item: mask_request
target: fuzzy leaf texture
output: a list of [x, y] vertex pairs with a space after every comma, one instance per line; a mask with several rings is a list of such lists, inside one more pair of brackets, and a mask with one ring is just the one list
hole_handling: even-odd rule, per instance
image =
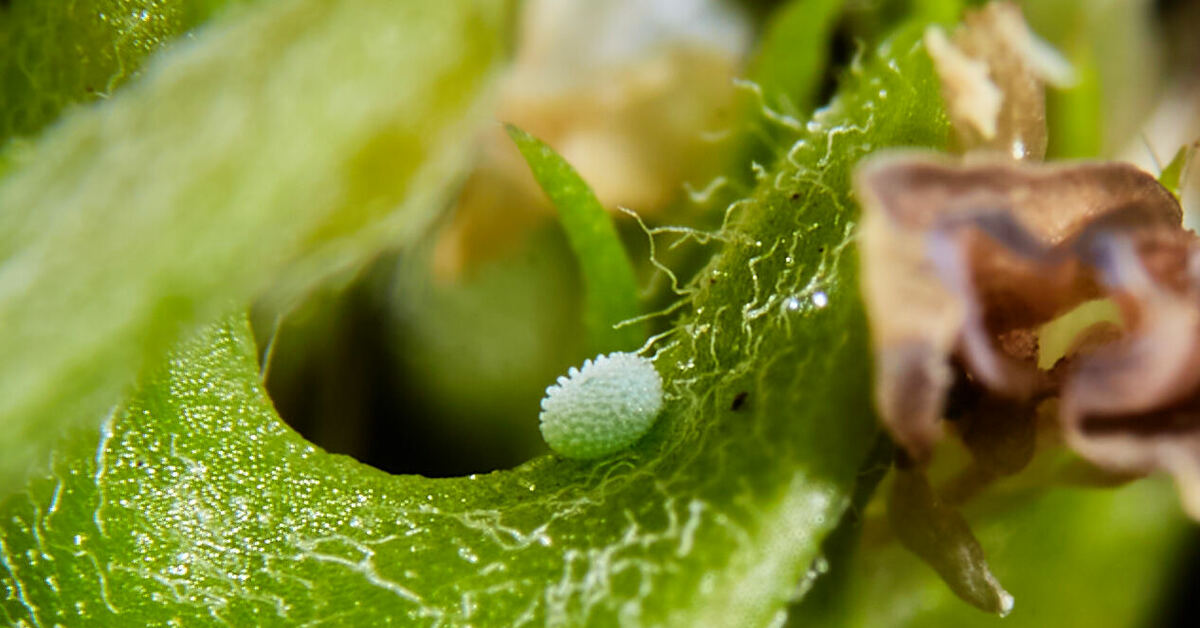
[[345, 457], [320, 452], [283, 425], [260, 387], [254, 347], [242, 321], [216, 327], [184, 345], [105, 425], [99, 446], [84, 432], [58, 456], [53, 472], [8, 501], [0, 514], [0, 619], [34, 624], [265, 623], [503, 625], [761, 625], [782, 619], [788, 599], [847, 505], [861, 464], [877, 433], [869, 403], [866, 334], [851, 243], [857, 212], [848, 192], [851, 168], [867, 151], [887, 145], [944, 145], [948, 133], [935, 81], [916, 28], [903, 31], [852, 72], [841, 95], [818, 115], [773, 172], [765, 173], [755, 194], [730, 206], [721, 251], [697, 278], [672, 334], [657, 342], [655, 360], [666, 390], [666, 407], [654, 429], [632, 449], [598, 463], [571, 462], [551, 455], [513, 470], [451, 480], [386, 475]]
[[274, 300], [284, 304], [321, 277], [352, 269], [385, 245], [401, 243], [420, 233], [442, 204], [466, 161], [469, 138], [488, 109], [491, 78], [502, 60], [509, 5], [505, 0], [467, 2], [284, 0], [259, 4], [208, 25], [192, 40], [170, 48], [148, 65], [142, 77], [107, 101], [74, 110], [26, 150], [0, 181], [0, 480], [0, 495], [15, 490], [31, 465], [41, 463], [64, 428], [98, 416], [115, 402], [150, 355], [159, 355], [186, 331], [274, 285]]
[[4, 104], [0, 112], [0, 145], [10, 138], [33, 135], [51, 122], [69, 105], [110, 97], [123, 84], [136, 75], [146, 57], [182, 34], [207, 20], [229, 5], [246, 4], [253, 0], [78, 0], [74, 2], [44, 2], [36, 0], [11, 0], [0, 4], [0, 68], [0, 89]]

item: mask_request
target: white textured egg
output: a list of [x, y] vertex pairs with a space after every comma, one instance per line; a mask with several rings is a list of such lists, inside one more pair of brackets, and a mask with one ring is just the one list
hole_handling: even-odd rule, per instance
[[548, 387], [541, 403], [540, 428], [546, 443], [556, 452], [569, 458], [584, 459], [598, 458], [621, 450], [633, 444], [650, 429], [661, 410], [663, 401], [662, 379], [651, 361], [632, 353], [616, 352], [585, 361], [581, 368], [570, 367], [567, 376], [560, 376], [556, 384]]

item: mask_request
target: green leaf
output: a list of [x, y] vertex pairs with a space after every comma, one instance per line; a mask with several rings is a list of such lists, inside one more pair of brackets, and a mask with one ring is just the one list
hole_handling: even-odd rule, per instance
[[1136, 3], [1079, 2], [1075, 0], [1021, 0], [1020, 5], [1032, 29], [1065, 54], [1074, 67], [1077, 82], [1067, 89], [1050, 89], [1047, 94], [1048, 158], [1115, 158], [1125, 146], [1138, 140], [1138, 134], [1160, 97], [1165, 72], [1148, 70], [1161, 64], [1162, 37], [1152, 11]]
[[990, 0], [910, 0], [911, 19], [921, 19], [942, 24], [953, 24], [960, 20], [964, 8], [971, 6], [980, 6], [985, 4]]
[[1163, 168], [1158, 181], [1171, 192], [1177, 199], [1181, 199], [1183, 178], [1184, 173], [1195, 154], [1200, 143], [1190, 145], [1181, 146], [1169, 162]]
[[616, 350], [631, 351], [641, 346], [645, 339], [645, 324], [615, 325], [639, 316], [638, 289], [634, 271], [610, 217], [592, 190], [570, 164], [545, 143], [510, 123], [506, 129], [532, 171], [536, 180], [558, 210], [559, 218], [580, 267], [585, 291], [584, 319], [593, 353], [605, 353]]
[[1103, 97], [1100, 72], [1096, 66], [1095, 56], [1078, 34], [1064, 48], [1074, 68], [1077, 82], [1070, 87], [1048, 89], [1046, 98], [1048, 139], [1047, 156], [1059, 159], [1071, 159], [1094, 158], [1102, 154], [1104, 139], [1104, 126]]
[[317, 451], [280, 423], [259, 384], [254, 348], [244, 323], [215, 329], [188, 343], [105, 425], [98, 448], [83, 435], [57, 462], [52, 474], [0, 507], [0, 603], [10, 622], [49, 623], [278, 623], [509, 625], [580, 624], [761, 625], [780, 618], [795, 586], [849, 502], [859, 468], [877, 435], [870, 404], [866, 333], [851, 245], [857, 212], [848, 188], [851, 169], [873, 146], [944, 145], [948, 132], [936, 84], [915, 27], [885, 44], [888, 57], [871, 59], [753, 196], [732, 207], [723, 250], [697, 280], [673, 334], [657, 342], [655, 360], [669, 395], [657, 427], [633, 449], [598, 463], [579, 463], [546, 456], [511, 471], [442, 480], [385, 475], [346, 458]]
[[0, 3], [0, 75], [0, 146], [13, 136], [32, 135], [54, 120], [69, 105], [110, 97], [115, 89], [135, 75], [146, 57], [227, 5], [247, 3], [251, 0], [79, 0], [72, 2], [48, 2], [37, 0], [15, 0]]
[[773, 14], [767, 26], [749, 72], [750, 78], [762, 89], [764, 105], [792, 116], [802, 115], [812, 109], [828, 63], [829, 42], [836, 19], [841, 11], [845, 0], [792, 0]]
[[327, 274], [351, 270], [376, 251], [420, 234], [446, 198], [469, 154], [466, 141], [488, 109], [491, 81], [502, 57], [509, 2], [359, 0], [334, 3], [317, 0], [287, 0], [259, 4], [212, 25], [187, 45], [174, 47], [153, 61], [142, 79], [99, 106], [75, 111], [42, 137], [0, 183], [0, 332], [0, 493], [12, 489], [31, 462], [42, 462], [62, 427], [99, 414], [114, 402], [147, 356], [159, 354], [185, 330], [275, 285], [277, 302], [284, 303]]

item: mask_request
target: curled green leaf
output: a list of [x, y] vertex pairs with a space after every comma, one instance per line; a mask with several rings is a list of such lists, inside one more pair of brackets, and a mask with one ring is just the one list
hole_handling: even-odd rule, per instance
[[380, 248], [410, 239], [428, 224], [462, 169], [468, 147], [462, 139], [474, 131], [486, 109], [492, 78], [503, 55], [508, 2], [424, 2], [287, 0], [260, 4], [212, 25], [186, 46], [173, 47], [148, 67], [143, 78], [98, 107], [76, 110], [37, 142], [0, 184], [0, 348], [0, 491], [13, 490], [30, 463], [41, 463], [61, 429], [111, 407], [148, 355], [157, 355], [185, 330], [275, 285], [280, 300], [300, 294], [321, 276], [353, 269]]

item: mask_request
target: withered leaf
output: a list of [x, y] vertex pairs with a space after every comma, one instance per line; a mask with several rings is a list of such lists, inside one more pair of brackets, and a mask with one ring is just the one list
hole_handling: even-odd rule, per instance
[[[889, 519], [898, 539], [937, 570], [960, 598], [997, 613], [1011, 607], [1012, 601], [991, 576], [980, 547], [951, 503], [965, 499], [995, 478], [1019, 471], [1033, 456], [1038, 407], [1054, 409], [1068, 444], [1096, 467], [1118, 478], [1164, 469], [1176, 477], [1188, 512], [1200, 520], [1200, 239], [1182, 228], [1182, 213], [1176, 197], [1145, 172], [1123, 163], [1024, 164], [1003, 158], [962, 163], [937, 155], [909, 152], [871, 157], [857, 170], [855, 184], [864, 212], [860, 238], [862, 285], [875, 352], [875, 396], [882, 422], [906, 453], [907, 466], [897, 471], [889, 501]], [[1122, 325], [1106, 322], [1083, 329], [1064, 357], [1048, 370], [1039, 369], [1039, 332], [1046, 323], [1086, 302], [1107, 298], [1120, 312]], [[948, 410], [974, 462], [938, 498], [921, 470], [931, 457]]]
[[956, 510], [942, 503], [934, 493], [922, 471], [914, 469], [898, 469], [894, 474], [888, 501], [888, 516], [891, 528], [902, 544], [932, 566], [958, 596], [983, 610], [1005, 616], [1012, 610], [1014, 603], [1013, 597], [1005, 591], [990, 571], [982, 549], [966, 522]]
[[1042, 160], [1046, 146], [1044, 87], [1046, 83], [1064, 85], [1074, 81], [1072, 69], [1062, 57], [1030, 31], [1018, 6], [1010, 2], [992, 2], [982, 8], [965, 13], [963, 25], [950, 38], [936, 25], [926, 31], [924, 42], [938, 73], [944, 98], [960, 150], [991, 150], [1019, 159]]

